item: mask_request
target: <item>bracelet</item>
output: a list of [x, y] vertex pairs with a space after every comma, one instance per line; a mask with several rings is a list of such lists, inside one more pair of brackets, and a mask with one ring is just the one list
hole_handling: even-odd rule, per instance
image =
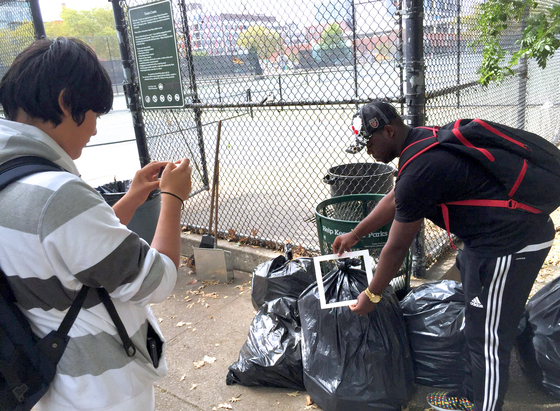
[[354, 235], [356, 237], [357, 241], [360, 241], [361, 238], [357, 235], [353, 228], [352, 227], [351, 231]]
[[372, 303], [376, 304], [380, 302], [382, 298], [382, 295], [378, 294], [373, 294], [369, 289], [369, 287], [366, 287], [366, 289], [364, 291], [366, 295]]
[[180, 201], [181, 201], [182, 205], [181, 206], [181, 210], [184, 210], [184, 199], [183, 201], [180, 197], [173, 193], [165, 191], [161, 191], [160, 194], [167, 194], [172, 196], [176, 198]]

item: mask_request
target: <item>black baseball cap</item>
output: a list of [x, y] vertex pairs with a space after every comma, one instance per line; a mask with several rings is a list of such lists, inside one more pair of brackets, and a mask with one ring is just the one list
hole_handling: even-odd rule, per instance
[[375, 100], [362, 106], [358, 112], [354, 115], [352, 129], [355, 135], [355, 142], [346, 149], [347, 152], [354, 154], [362, 150], [367, 144], [372, 134], [380, 130], [394, 119], [400, 116], [399, 115], [394, 107], [390, 104], [379, 100]]

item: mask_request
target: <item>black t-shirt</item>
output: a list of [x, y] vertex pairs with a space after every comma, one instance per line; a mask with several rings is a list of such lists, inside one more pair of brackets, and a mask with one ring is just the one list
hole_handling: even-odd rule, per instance
[[[397, 179], [395, 188], [396, 210], [395, 220], [401, 222], [411, 222], [424, 218], [428, 218], [440, 227], [445, 228], [440, 204], [455, 201], [474, 199], [507, 199], [507, 193], [502, 184], [472, 159], [452, 152], [440, 146], [436, 146], [420, 155], [408, 163]], [[450, 231], [463, 241], [466, 247], [475, 252], [487, 256], [497, 256], [506, 255], [519, 250], [527, 245], [547, 241], [554, 237], [553, 225], [547, 224], [549, 217], [546, 213], [534, 214], [518, 210], [510, 210], [505, 208], [449, 205]], [[405, 142], [404, 147], [419, 139], [433, 135], [430, 130], [416, 128], [412, 129]]]

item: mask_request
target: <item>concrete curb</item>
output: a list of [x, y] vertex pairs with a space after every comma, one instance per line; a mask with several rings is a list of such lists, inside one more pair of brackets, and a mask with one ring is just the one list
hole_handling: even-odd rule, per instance
[[[256, 266], [282, 254], [282, 252], [269, 250], [260, 247], [247, 245], [238, 245], [238, 243], [230, 242], [219, 239], [217, 248], [231, 252], [233, 269], [249, 273], [253, 272]], [[201, 241], [202, 235], [182, 233], [181, 244], [181, 255], [191, 257], [194, 254], [193, 247], [198, 247]]]

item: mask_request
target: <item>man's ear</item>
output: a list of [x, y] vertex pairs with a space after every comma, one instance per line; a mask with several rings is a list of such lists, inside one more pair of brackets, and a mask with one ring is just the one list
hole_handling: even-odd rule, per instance
[[71, 116], [71, 112], [70, 107], [67, 106], [64, 102], [64, 97], [65, 89], [63, 89], [59, 94], [58, 99], [58, 103], [61, 110], [64, 116], [68, 117]]
[[389, 138], [393, 138], [395, 134], [395, 128], [393, 125], [389, 124], [388, 124], [383, 127], [383, 129], [388, 133], [389, 137]]

